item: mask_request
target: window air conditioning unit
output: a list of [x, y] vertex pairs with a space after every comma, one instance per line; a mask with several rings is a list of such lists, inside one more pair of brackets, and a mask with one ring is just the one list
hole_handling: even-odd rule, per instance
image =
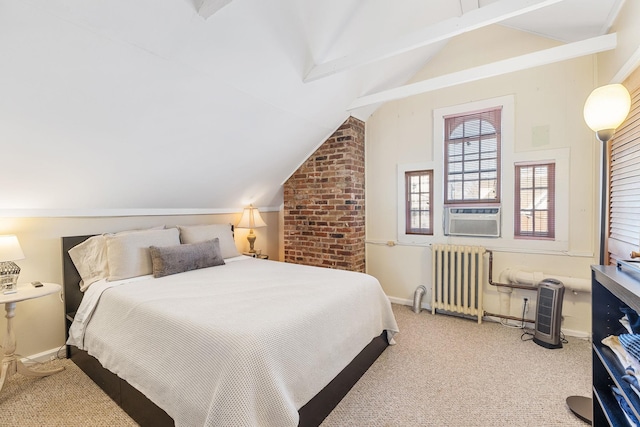
[[478, 208], [464, 207], [446, 207], [444, 213], [444, 234], [454, 236], [494, 237], [500, 237], [501, 223], [500, 207], [482, 207]]

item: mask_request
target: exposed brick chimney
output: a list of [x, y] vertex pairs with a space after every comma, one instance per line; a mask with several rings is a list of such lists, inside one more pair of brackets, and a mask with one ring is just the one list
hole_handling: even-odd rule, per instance
[[285, 262], [327, 267], [361, 272], [365, 272], [365, 189], [364, 122], [350, 117], [334, 134], [323, 143], [289, 179], [284, 185], [284, 248]]

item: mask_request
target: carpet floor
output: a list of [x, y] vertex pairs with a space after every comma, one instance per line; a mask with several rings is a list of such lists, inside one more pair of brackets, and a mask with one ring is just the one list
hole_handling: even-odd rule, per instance
[[[571, 395], [591, 396], [591, 361], [590, 342], [570, 337], [561, 349], [547, 349], [521, 338], [522, 330], [487, 322], [479, 325], [475, 321], [425, 312], [415, 315], [409, 307], [394, 304], [393, 308], [401, 331], [396, 338], [397, 344], [387, 349], [323, 423], [321, 427], [366, 426], [400, 427], [405, 426], [533, 426], [587, 426], [569, 411], [564, 399]], [[35, 379], [14, 375], [0, 393], [0, 426], [124, 426], [136, 426], [134, 422], [79, 369], [70, 360], [57, 360], [37, 367], [43, 369], [64, 365], [66, 370], [48, 377]]]
[[394, 312], [401, 331], [397, 336], [397, 344], [388, 348], [340, 403], [323, 423], [323, 427], [346, 426], [383, 426], [387, 427], [420, 426], [484, 427], [489, 426], [521, 427], [582, 426], [588, 425], [571, 414], [565, 402], [566, 397], [573, 395], [591, 396], [591, 346], [589, 341], [570, 337], [561, 349], [548, 349], [521, 339], [523, 331], [489, 322], [478, 325], [476, 321], [443, 315], [433, 315], [425, 311], [415, 315], [410, 307], [394, 305]]

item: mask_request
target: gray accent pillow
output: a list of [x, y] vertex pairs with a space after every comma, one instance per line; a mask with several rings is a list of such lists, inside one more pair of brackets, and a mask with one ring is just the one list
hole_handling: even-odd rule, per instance
[[149, 247], [152, 262], [153, 276], [157, 278], [182, 272], [225, 264], [220, 251], [219, 243], [219, 239], [216, 238], [212, 240], [190, 244], [183, 244], [174, 246], [160, 247], [153, 246]]

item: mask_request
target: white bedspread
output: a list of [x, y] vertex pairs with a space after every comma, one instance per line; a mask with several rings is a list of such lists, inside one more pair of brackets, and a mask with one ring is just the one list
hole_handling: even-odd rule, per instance
[[[375, 337], [386, 329], [390, 340], [398, 328], [388, 300], [376, 279], [364, 274], [247, 258], [242, 261], [161, 278], [128, 281], [89, 287], [95, 296], [86, 295], [72, 328], [69, 343], [86, 350], [110, 370], [125, 379], [170, 415], [178, 426], [297, 426], [298, 410], [325, 386]], [[88, 303], [97, 300], [94, 312]]]

